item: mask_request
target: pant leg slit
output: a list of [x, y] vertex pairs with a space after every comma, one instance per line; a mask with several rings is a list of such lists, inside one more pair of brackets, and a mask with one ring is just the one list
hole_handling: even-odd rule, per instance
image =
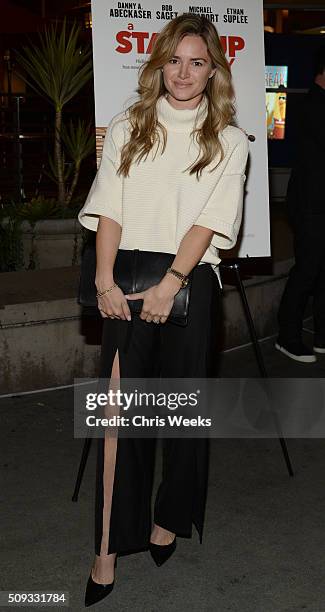
[[[110, 529], [110, 521], [112, 505], [112, 499], [114, 482], [116, 461], [117, 443], [118, 439], [117, 436], [110, 436], [108, 431], [106, 431], [104, 441], [103, 479], [103, 501], [102, 524], [102, 534], [100, 550], [100, 554], [108, 554]], [[120, 379], [119, 357], [118, 348], [115, 354], [110, 378], [114, 381]], [[115, 386], [115, 382], [109, 384], [109, 388], [111, 389]]]
[[[124, 554], [140, 550], [145, 550], [148, 546], [151, 528], [151, 516], [150, 501], [152, 486], [154, 463], [155, 440], [120, 436], [116, 431], [113, 437], [98, 438], [95, 515], [95, 551], [96, 555], [113, 553]], [[132, 324], [126, 321], [105, 319], [103, 333], [99, 375], [103, 382], [101, 386], [106, 393], [109, 387], [105, 379], [116, 379], [123, 384], [123, 379], [151, 376], [156, 362], [154, 356], [159, 330], [138, 318], [134, 318]], [[114, 413], [119, 414], [117, 405]]]

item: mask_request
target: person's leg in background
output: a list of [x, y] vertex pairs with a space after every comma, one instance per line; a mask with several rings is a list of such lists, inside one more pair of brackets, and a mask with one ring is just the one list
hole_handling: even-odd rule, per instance
[[[157, 492], [154, 509], [154, 525], [150, 541], [157, 544], [169, 544], [173, 539], [172, 534], [191, 538], [193, 523], [196, 527], [202, 542], [202, 537], [207, 489], [209, 456], [209, 440], [205, 438], [163, 438], [163, 470], [161, 482]], [[168, 322], [161, 327], [161, 377], [165, 379], [172, 378], [205, 378], [213, 376], [216, 345], [215, 331], [220, 303], [220, 291], [217, 278], [210, 265], [199, 265], [194, 270], [187, 327], [181, 327]], [[164, 535], [161, 528], [168, 532]]]
[[322, 236], [322, 248], [320, 256], [321, 262], [320, 270], [316, 281], [313, 298], [314, 335], [314, 351], [317, 353], [325, 353], [325, 215], [319, 215], [319, 225]]
[[306, 363], [315, 361], [315, 357], [312, 351], [302, 343], [303, 320], [309, 297], [314, 292], [323, 263], [324, 253], [324, 225], [319, 222], [319, 215], [307, 214], [297, 214], [293, 224], [294, 236], [294, 250], [295, 264], [290, 272], [280, 304], [278, 314], [279, 332], [276, 347], [293, 359]]

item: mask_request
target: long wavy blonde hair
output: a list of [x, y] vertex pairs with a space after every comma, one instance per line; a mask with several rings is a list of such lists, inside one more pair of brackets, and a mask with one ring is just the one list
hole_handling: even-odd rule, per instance
[[219, 164], [224, 158], [224, 152], [219, 137], [219, 132], [232, 122], [235, 114], [234, 95], [230, 68], [221, 45], [218, 33], [213, 25], [206, 17], [185, 13], [170, 21], [161, 31], [155, 40], [151, 56], [142, 66], [139, 72], [138, 90], [139, 100], [129, 107], [127, 112], [131, 130], [130, 139], [123, 147], [121, 153], [121, 161], [118, 174], [128, 176], [131, 164], [137, 162], [146, 157], [154, 146], [162, 142], [162, 154], [165, 149], [167, 141], [167, 132], [164, 126], [158, 121], [156, 106], [159, 97], [166, 93], [162, 71], [163, 66], [174, 56], [177, 45], [183, 37], [190, 34], [199, 35], [205, 41], [213, 68], [217, 68], [215, 74], [208, 80], [205, 91], [207, 102], [207, 112], [205, 120], [199, 128], [195, 127], [192, 133], [195, 137], [200, 149], [200, 157], [187, 169], [190, 174], [196, 173], [198, 180], [203, 170], [207, 166], [220, 154]]

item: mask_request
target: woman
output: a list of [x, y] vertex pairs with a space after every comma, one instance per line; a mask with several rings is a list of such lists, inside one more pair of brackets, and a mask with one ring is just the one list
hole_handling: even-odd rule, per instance
[[[233, 93], [230, 69], [214, 27], [205, 17], [183, 14], [168, 23], [157, 37], [150, 59], [142, 66], [139, 78], [139, 101], [113, 119], [106, 133], [101, 164], [86, 202], [79, 215], [79, 220], [85, 227], [96, 231], [98, 305], [104, 320], [100, 372], [102, 377], [208, 377], [213, 370], [214, 326], [218, 298], [218, 248], [228, 249], [234, 246], [240, 225], [248, 148], [248, 139], [242, 130], [232, 125], [234, 118]], [[87, 606], [105, 597], [113, 588], [117, 554], [149, 549], [158, 566], [166, 561], [176, 549], [176, 536], [191, 537], [193, 523], [202, 541], [208, 467], [208, 441], [204, 439], [164, 439], [163, 444], [163, 477], [156, 496], [152, 532], [150, 502], [155, 441], [151, 439], [104, 438], [98, 440], [95, 560], [87, 585], [85, 602]], [[158, 284], [141, 293], [126, 296], [114, 282], [113, 268], [118, 248], [171, 253], [175, 255], [171, 271], [167, 272]], [[184, 328], [167, 321], [175, 296], [191, 271], [193, 271], [188, 323]], [[143, 299], [141, 315], [131, 315], [128, 303], [133, 299]]]

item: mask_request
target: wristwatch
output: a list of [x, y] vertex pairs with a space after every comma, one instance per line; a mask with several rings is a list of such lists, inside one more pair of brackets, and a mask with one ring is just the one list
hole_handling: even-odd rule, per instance
[[170, 273], [177, 277], [181, 282], [181, 288], [186, 287], [189, 281], [189, 278], [184, 274], [178, 271], [173, 268], [169, 267], [167, 270], [167, 273]]

